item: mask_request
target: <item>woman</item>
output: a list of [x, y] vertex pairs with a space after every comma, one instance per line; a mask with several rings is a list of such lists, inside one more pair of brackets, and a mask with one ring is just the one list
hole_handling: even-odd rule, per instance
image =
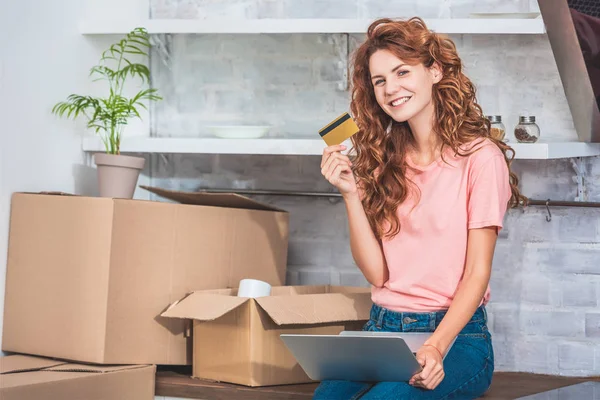
[[494, 368], [494, 357], [485, 308], [490, 295], [488, 283], [496, 240], [507, 208], [526, 200], [517, 189], [517, 178], [510, 170], [510, 147], [490, 136], [490, 126], [475, 98], [475, 88], [462, 71], [462, 64], [452, 41], [428, 30], [421, 19], [414, 18], [407, 21], [377, 20], [369, 28], [366, 42], [355, 52], [351, 110], [360, 129], [351, 139], [356, 153], [352, 161], [342, 153], [344, 145], [325, 148], [321, 163], [322, 173], [342, 194], [348, 214], [351, 250], [356, 263], [373, 288], [371, 317], [363, 329], [373, 331], [434, 332], [415, 355], [423, 369], [407, 382], [382, 382], [374, 384], [342, 381], [323, 381], [315, 392], [314, 399], [473, 399], [483, 394], [490, 385]]

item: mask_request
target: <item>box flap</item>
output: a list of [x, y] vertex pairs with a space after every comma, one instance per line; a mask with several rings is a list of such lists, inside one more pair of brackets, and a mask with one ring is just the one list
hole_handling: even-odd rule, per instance
[[142, 185], [140, 187], [167, 199], [175, 201], [182, 204], [195, 205], [200, 205], [255, 210], [278, 211], [286, 212], [285, 211], [270, 205], [256, 201], [247, 197], [232, 193], [219, 193], [197, 192], [187, 192], [175, 191]]
[[40, 194], [49, 195], [68, 196], [70, 196], [81, 197], [77, 195], [76, 194], [58, 191], [42, 191], [38, 193]]
[[372, 304], [370, 292], [356, 293], [333, 293], [262, 297], [255, 300], [267, 313], [275, 323], [279, 325], [300, 324], [311, 324], [368, 320]]
[[39, 370], [64, 364], [67, 362], [50, 359], [23, 355], [12, 355], [8, 356], [0, 357], [0, 374], [6, 374]]
[[43, 369], [44, 371], [67, 372], [75, 372], [98, 373], [105, 373], [141, 368], [149, 365], [95, 365], [73, 364], [63, 364]]
[[40, 371], [71, 372], [104, 373], [145, 367], [148, 365], [102, 365], [80, 364], [70, 363], [63, 361], [46, 358], [22, 355], [12, 355], [10, 356], [0, 357], [0, 374], [7, 374]]
[[[214, 320], [233, 310], [249, 300], [250, 299], [230, 295], [225, 293], [221, 294], [217, 294], [201, 292], [195, 292], [180, 300], [172, 305], [160, 316], [174, 318], [194, 319], [204, 321]], [[227, 292], [231, 293], [231, 289]]]
[[25, 191], [23, 192], [16, 192], [12, 194], [15, 195], [23, 194], [30, 195], [48, 195], [59, 196], [80, 197], [84, 197], [79, 195], [71, 193], [59, 191], [47, 191], [31, 192]]

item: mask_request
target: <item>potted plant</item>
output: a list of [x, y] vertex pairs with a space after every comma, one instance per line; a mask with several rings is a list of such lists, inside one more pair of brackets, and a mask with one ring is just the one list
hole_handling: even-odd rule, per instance
[[120, 148], [123, 129], [131, 118], [141, 118], [137, 107], [147, 108], [143, 102], [161, 100], [154, 88], [141, 89], [136, 95], [130, 98], [123, 97], [123, 89], [128, 78], [140, 78], [143, 84], [149, 81], [150, 71], [146, 65], [128, 60], [127, 55], [148, 57], [147, 50], [150, 46], [149, 33], [143, 28], [136, 28], [102, 54], [99, 64], [91, 68], [90, 75], [96, 77], [93, 81], [104, 80], [108, 82], [109, 90], [106, 97], [85, 96], [74, 94], [69, 95], [66, 101], [57, 103], [52, 109], [52, 113], [74, 119], [83, 114], [88, 120], [87, 127], [95, 130], [100, 135], [105, 147], [105, 153], [95, 153], [94, 158], [98, 173], [99, 194], [103, 197], [132, 198], [140, 173], [144, 166], [145, 158], [121, 155]]

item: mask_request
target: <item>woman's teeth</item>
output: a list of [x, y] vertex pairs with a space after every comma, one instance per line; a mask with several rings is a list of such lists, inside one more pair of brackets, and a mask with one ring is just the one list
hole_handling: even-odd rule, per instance
[[402, 97], [400, 98], [395, 100], [390, 104], [395, 107], [402, 104], [406, 103], [412, 97]]

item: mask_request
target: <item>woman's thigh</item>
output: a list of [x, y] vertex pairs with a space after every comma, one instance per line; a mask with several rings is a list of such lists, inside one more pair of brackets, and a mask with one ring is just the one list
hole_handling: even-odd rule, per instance
[[429, 390], [415, 387], [403, 382], [382, 382], [375, 385], [359, 399], [364, 400], [421, 399], [425, 400], [440, 399], [476, 399], [485, 393], [490, 385], [493, 372], [493, 353], [489, 332], [473, 334], [463, 334], [459, 335], [444, 361], [445, 378], [434, 390]]

